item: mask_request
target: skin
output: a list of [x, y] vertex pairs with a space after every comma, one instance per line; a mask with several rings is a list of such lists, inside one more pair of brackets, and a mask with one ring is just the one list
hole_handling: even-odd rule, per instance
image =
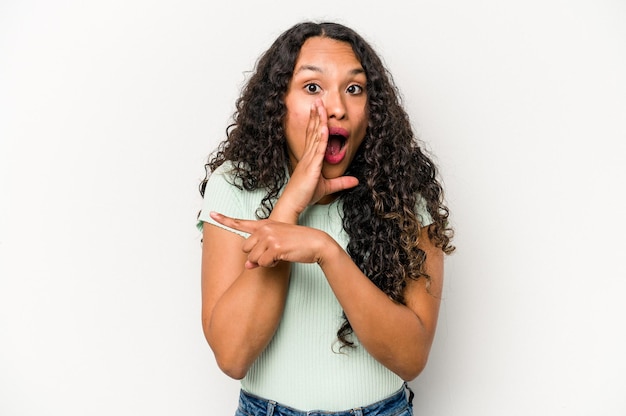
[[[427, 253], [426, 271], [432, 278], [428, 291], [424, 279], [408, 282], [405, 294], [407, 306], [393, 301], [364, 275], [341, 246], [323, 231], [298, 225], [298, 216], [310, 204], [331, 202], [336, 192], [356, 186], [356, 178], [343, 176], [365, 135], [368, 119], [365, 75], [349, 44], [315, 36], [307, 40], [302, 47], [285, 99], [287, 110], [285, 128], [292, 173], [290, 179], [268, 219], [253, 221], [230, 218], [218, 213], [211, 213], [211, 217], [219, 223], [252, 234], [247, 239], [215, 226], [204, 226], [202, 265], [202, 316], [204, 333], [222, 371], [236, 379], [242, 378], [273, 337], [281, 318], [288, 289], [291, 262], [317, 263], [326, 277], [363, 347], [381, 363], [407, 381], [414, 379], [425, 366], [435, 332], [443, 280], [443, 252], [429, 241], [426, 227], [419, 238], [420, 247]], [[343, 150], [346, 154], [340, 162], [326, 163], [324, 159], [329, 132], [339, 126], [350, 134]]]
[[[368, 122], [366, 84], [367, 80], [364, 70], [354, 54], [349, 44], [325, 38], [309, 38], [303, 46], [295, 66], [294, 74], [285, 97], [285, 104], [288, 110], [285, 122], [285, 129], [289, 155], [292, 167], [297, 166], [300, 160], [306, 153], [306, 136], [310, 121], [315, 120], [311, 130], [319, 130], [319, 134], [328, 135], [328, 130], [341, 129], [348, 134], [347, 141], [343, 148], [345, 156], [341, 162], [336, 164], [322, 164], [322, 176], [326, 178], [335, 178], [343, 175], [351, 162], [364, 138]], [[321, 106], [320, 110], [325, 110], [326, 114], [315, 114], [315, 107]], [[316, 137], [316, 140], [326, 138]]]

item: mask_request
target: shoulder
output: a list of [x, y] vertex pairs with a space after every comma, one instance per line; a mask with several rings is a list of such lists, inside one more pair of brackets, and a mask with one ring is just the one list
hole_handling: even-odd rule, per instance
[[228, 160], [225, 161], [213, 171], [209, 174], [209, 180], [214, 177], [218, 177], [222, 179], [226, 179], [230, 182], [232, 182], [236, 175], [236, 166], [234, 162]]
[[425, 227], [433, 223], [433, 219], [428, 210], [427, 203], [426, 199], [422, 195], [418, 193], [416, 197], [416, 203], [415, 210], [419, 222], [422, 227]]
[[243, 162], [239, 162], [227, 160], [225, 161], [213, 171], [209, 175], [207, 179], [207, 187], [225, 187], [239, 189], [237, 190], [242, 191], [248, 186], [244, 186], [244, 182], [248, 182], [246, 178], [247, 165]]

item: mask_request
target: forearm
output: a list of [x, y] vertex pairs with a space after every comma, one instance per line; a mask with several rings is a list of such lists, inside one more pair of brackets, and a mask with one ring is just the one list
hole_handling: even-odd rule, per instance
[[322, 259], [320, 265], [329, 283], [342, 306], [355, 334], [364, 348], [376, 359], [405, 380], [413, 380], [425, 366], [432, 342], [433, 329], [425, 327], [419, 316], [407, 306], [395, 302], [368, 279], [354, 263], [350, 257], [342, 248], [335, 244], [330, 247]]
[[301, 213], [306, 207], [294, 200], [293, 193], [294, 184], [288, 183], [283, 193], [276, 203], [269, 217], [270, 220], [294, 225], [298, 223], [299, 217]]

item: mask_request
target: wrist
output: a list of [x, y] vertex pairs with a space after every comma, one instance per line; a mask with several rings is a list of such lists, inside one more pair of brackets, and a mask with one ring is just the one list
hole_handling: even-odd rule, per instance
[[269, 217], [270, 220], [287, 224], [297, 225], [298, 223], [299, 215], [295, 213], [283, 212], [273, 210]]
[[318, 249], [318, 254], [316, 258], [316, 261], [323, 270], [324, 270], [328, 263], [334, 260], [337, 260], [342, 253], [345, 254], [345, 252], [341, 246], [331, 237], [326, 233], [322, 232], [324, 235], [326, 237], [320, 240], [320, 245]]
[[301, 211], [289, 206], [289, 203], [284, 200], [279, 199], [275, 205], [269, 217], [271, 219], [274, 221], [297, 225]]

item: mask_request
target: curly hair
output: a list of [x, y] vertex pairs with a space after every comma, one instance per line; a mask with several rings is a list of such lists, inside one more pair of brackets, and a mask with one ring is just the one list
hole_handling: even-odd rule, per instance
[[[438, 170], [432, 159], [421, 149], [406, 112], [400, 102], [400, 95], [391, 75], [371, 46], [353, 30], [341, 24], [329, 22], [320, 23], [302, 22], [283, 32], [257, 62], [255, 69], [237, 101], [232, 123], [226, 129], [227, 137], [210, 156], [206, 166], [206, 176], [199, 186], [202, 197], [209, 175], [227, 160], [234, 162], [236, 185], [246, 190], [264, 188], [267, 192], [256, 214], [258, 218], [267, 218], [282, 188], [288, 180], [285, 168], [289, 163], [283, 122], [287, 113], [284, 98], [302, 45], [309, 37], [325, 37], [349, 43], [366, 73], [369, 121], [365, 137], [346, 174], [358, 177], [358, 186], [340, 193], [343, 206], [343, 227], [349, 237], [347, 252], [365, 275], [394, 301], [405, 304], [404, 290], [409, 279], [430, 279], [424, 268], [426, 253], [417, 246], [422, 227], [416, 207], [423, 203], [434, 222], [427, 227], [430, 240], [445, 253], [450, 254], [455, 248], [450, 244], [454, 233], [448, 222], [449, 211], [444, 202], [443, 189], [438, 177]], [[343, 346], [355, 346], [350, 339], [352, 328], [344, 313], [344, 321], [336, 334]]]

